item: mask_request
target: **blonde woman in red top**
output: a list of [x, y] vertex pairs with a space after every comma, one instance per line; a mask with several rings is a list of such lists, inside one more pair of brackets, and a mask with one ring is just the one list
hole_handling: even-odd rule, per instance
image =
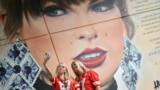
[[44, 66], [46, 70], [49, 75], [50, 79], [50, 81], [54, 89], [55, 90], [81, 90], [79, 88], [79, 84], [72, 78], [71, 77], [68, 71], [68, 69], [65, 63], [60, 63], [57, 65], [56, 72], [56, 76], [53, 76], [53, 75], [50, 71], [46, 64], [47, 62], [50, 58], [48, 55], [44, 60]]
[[85, 65], [83, 65], [83, 63], [79, 61], [73, 61], [71, 65], [72, 69], [76, 76], [76, 80], [80, 83], [80, 86], [81, 90], [101, 90], [100, 85], [99, 75], [98, 75], [95, 71], [87, 69]]

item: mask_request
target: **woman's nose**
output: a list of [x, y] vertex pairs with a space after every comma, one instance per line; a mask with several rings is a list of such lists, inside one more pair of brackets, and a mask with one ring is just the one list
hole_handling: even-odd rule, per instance
[[83, 12], [79, 12], [77, 15], [77, 20], [76, 24], [77, 24], [81, 27], [75, 32], [77, 32], [77, 36], [79, 40], [92, 40], [97, 38], [98, 37], [95, 26], [93, 24], [92, 26], [94, 18], [92, 17], [87, 13]]
[[79, 29], [77, 33], [79, 35], [77, 35], [79, 40], [89, 40], [90, 41], [97, 38], [98, 36], [96, 31], [93, 26], [86, 26], [88, 27], [84, 27], [80, 29]]

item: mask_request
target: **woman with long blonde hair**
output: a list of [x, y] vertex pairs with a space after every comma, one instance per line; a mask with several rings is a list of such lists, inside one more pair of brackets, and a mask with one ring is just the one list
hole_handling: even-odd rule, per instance
[[87, 69], [86, 67], [82, 62], [78, 61], [73, 61], [71, 65], [72, 69], [76, 76], [76, 80], [80, 83], [80, 88], [83, 90], [101, 90], [100, 87], [100, 83], [99, 76], [95, 71]]
[[51, 72], [49, 68], [48, 68], [46, 64], [47, 62], [50, 58], [48, 55], [44, 60], [44, 63], [43, 63], [46, 70], [48, 74], [52, 85], [54, 89], [55, 90], [79, 90], [79, 85], [80, 84], [76, 83], [76, 81], [72, 78], [71, 77], [66, 64], [62, 62], [60, 62], [57, 66], [56, 71], [56, 75], [54, 76]]

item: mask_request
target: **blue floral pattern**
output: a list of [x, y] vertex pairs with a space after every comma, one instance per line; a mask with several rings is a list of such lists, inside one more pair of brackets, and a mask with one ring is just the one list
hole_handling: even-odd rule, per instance
[[138, 72], [137, 72], [140, 67], [141, 59], [141, 54], [135, 46], [135, 45], [131, 43], [129, 39], [126, 37], [124, 39], [125, 44], [124, 42], [125, 46], [124, 44], [124, 51], [123, 53], [124, 55], [122, 59], [123, 59], [121, 63], [121, 66], [124, 71], [122, 75], [123, 80], [127, 86], [129, 90], [135, 90], [135, 88], [138, 78]]
[[10, 81], [12, 81], [11, 84], [10, 84], [8, 89], [6, 90], [34, 90], [33, 87], [31, 87], [20, 75], [16, 75], [18, 76], [14, 76], [16, 77], [12, 80]]
[[27, 58], [28, 60], [24, 62], [25, 63], [21, 66], [23, 66], [22, 69], [23, 74], [25, 77], [29, 82], [30, 83], [32, 84], [33, 83], [35, 79], [34, 79], [38, 73], [39, 69], [37, 64], [35, 63], [34, 62], [33, 57], [30, 56], [32, 55], [28, 55]]
[[0, 68], [0, 87], [1, 87], [5, 90], [34, 90], [33, 85], [35, 81], [40, 73], [41, 69], [40, 67], [35, 60], [31, 54], [26, 46], [19, 40], [16, 41], [16, 42], [12, 44], [6, 53], [2, 59], [1, 57]]
[[7, 59], [4, 59], [4, 60], [0, 62], [0, 85], [4, 85], [3, 86], [7, 83], [11, 76], [13, 72], [12, 69], [11, 65], [5, 60]]

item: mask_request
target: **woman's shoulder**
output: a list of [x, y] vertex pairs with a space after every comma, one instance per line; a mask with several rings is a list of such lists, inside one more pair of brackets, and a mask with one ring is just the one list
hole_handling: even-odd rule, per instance
[[89, 70], [86, 72], [87, 74], [92, 76], [92, 75], [96, 76], [94, 75], [98, 76], [98, 73], [96, 71], [92, 70]]

